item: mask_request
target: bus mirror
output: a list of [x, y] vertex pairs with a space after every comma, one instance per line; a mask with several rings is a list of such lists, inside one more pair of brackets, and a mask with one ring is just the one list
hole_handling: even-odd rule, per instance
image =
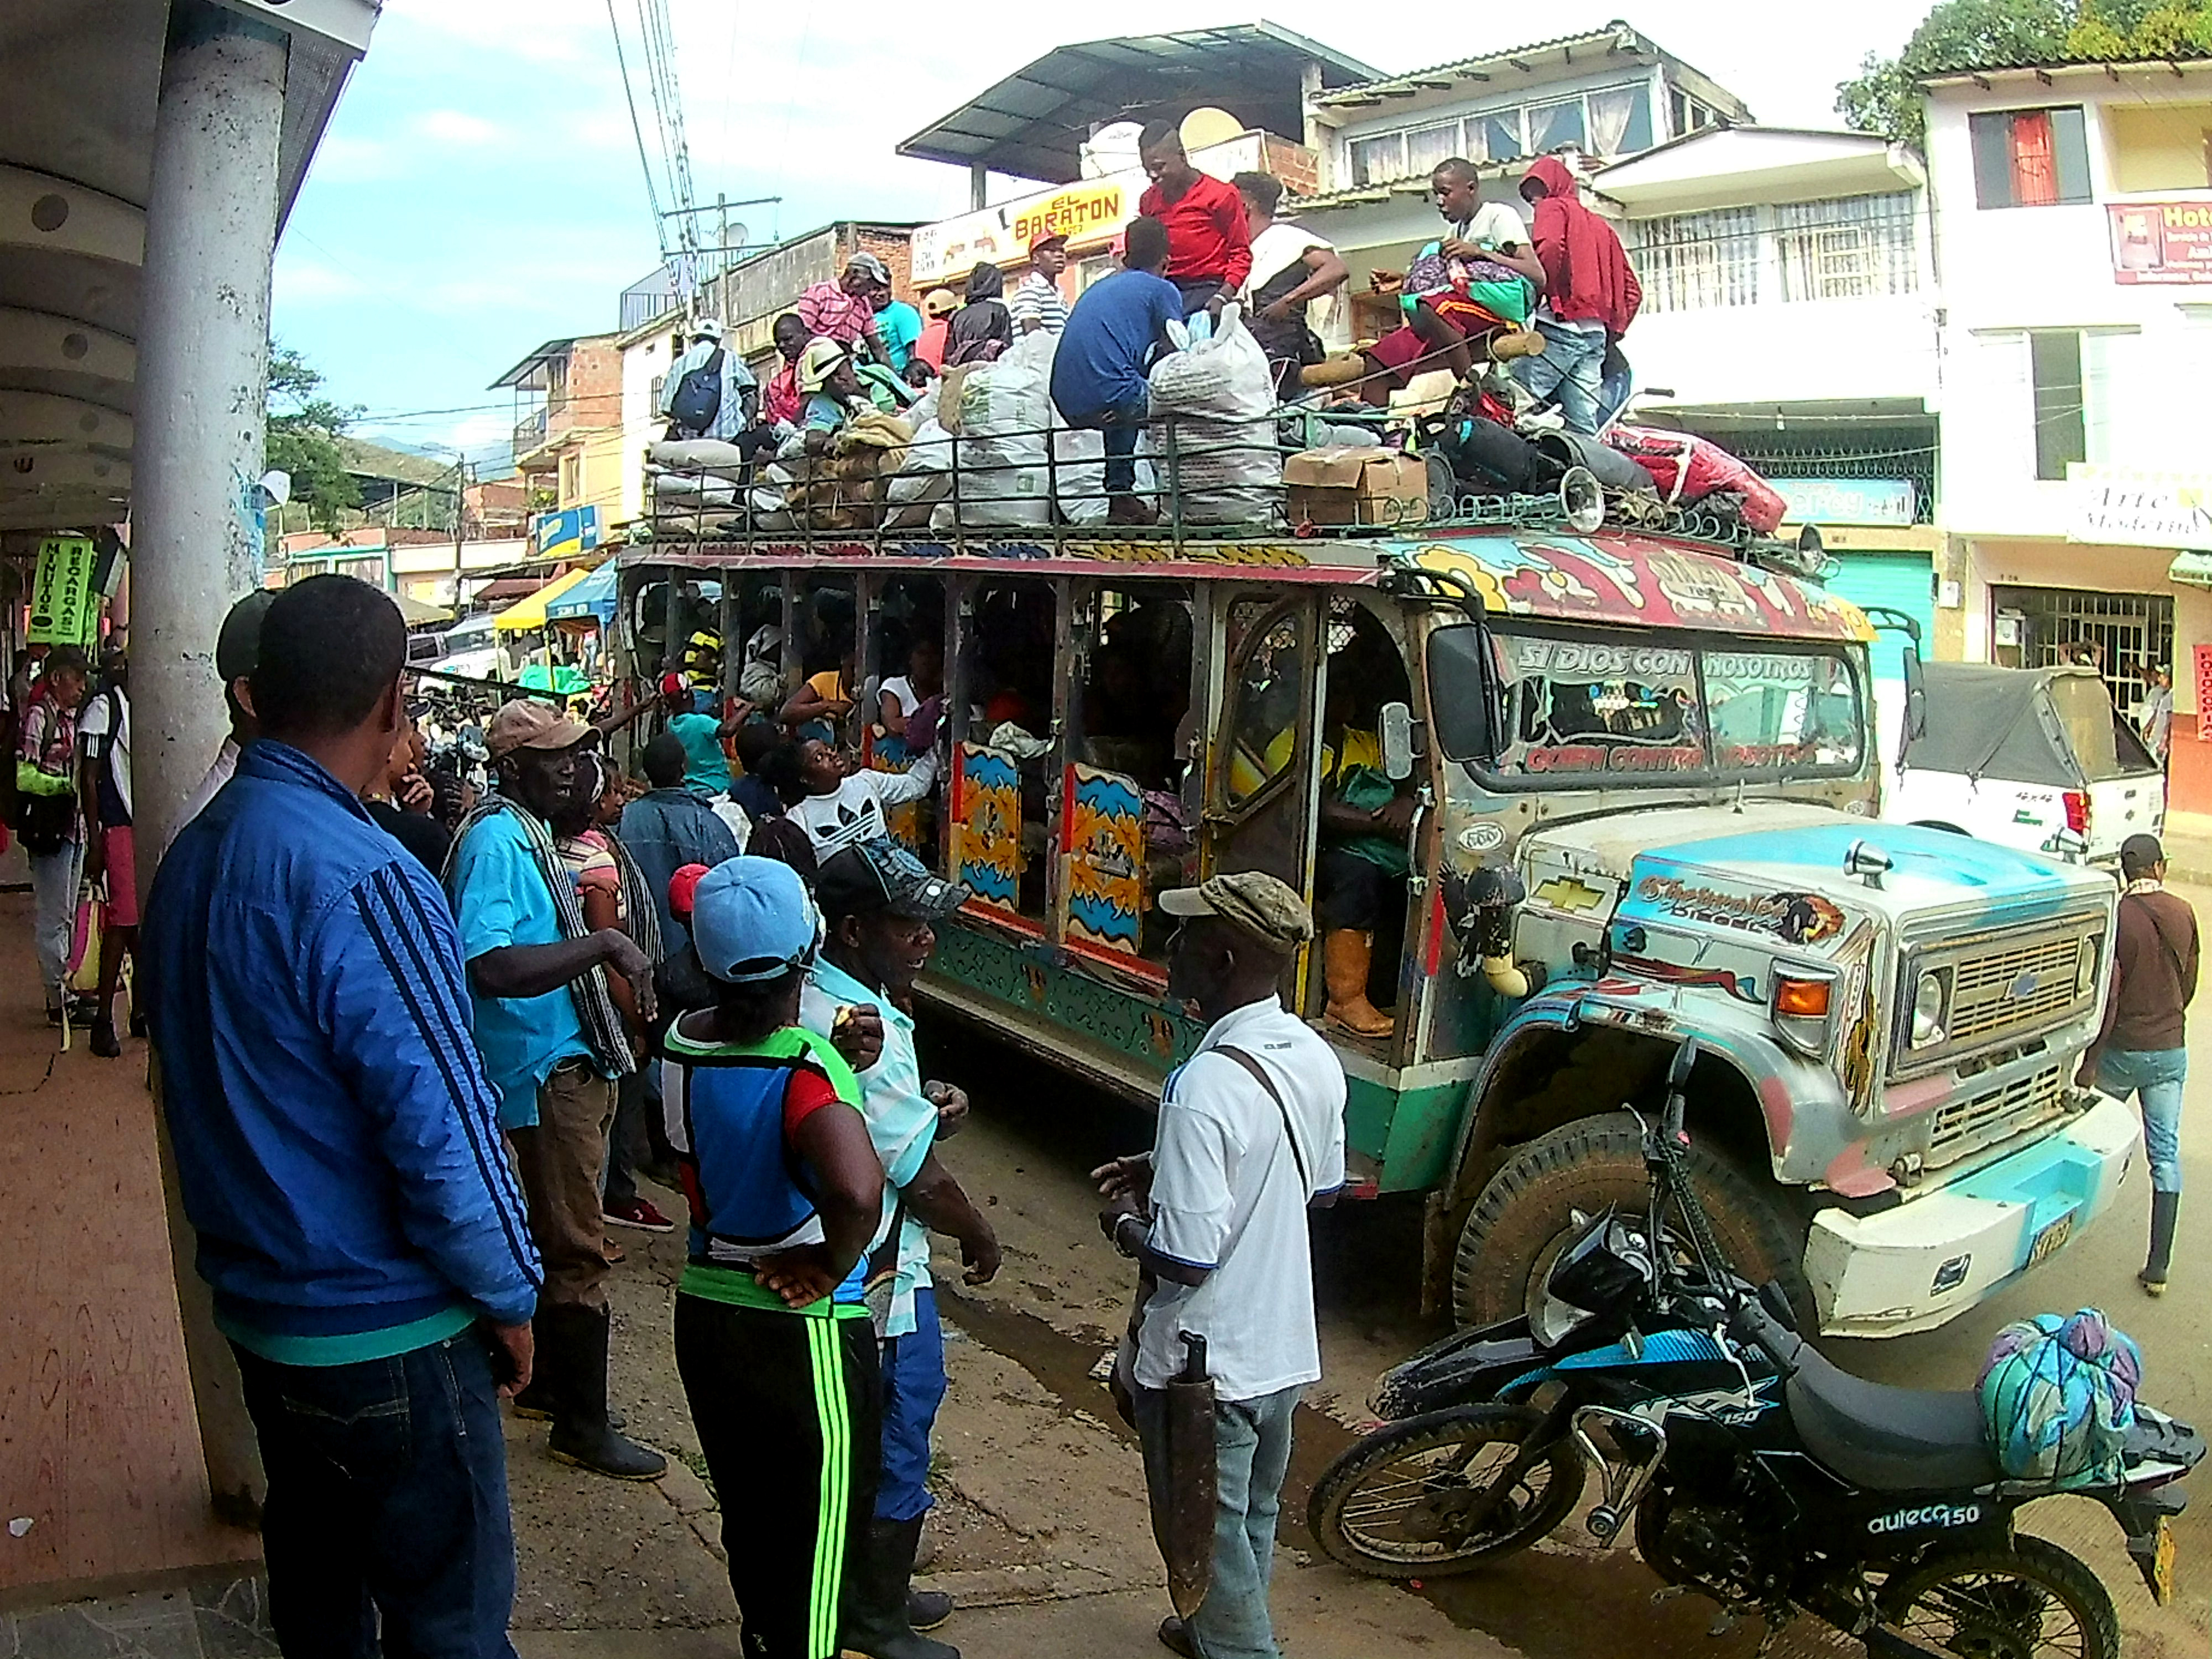
[[1411, 775], [1414, 765], [1413, 718], [1409, 706], [1401, 701], [1382, 704], [1379, 714], [1379, 737], [1384, 773], [1393, 782], [1401, 781]]
[[1925, 735], [1927, 720], [1926, 696], [1922, 659], [1915, 640], [1902, 654], [1905, 693], [1905, 735], [1908, 741], [1916, 740]]

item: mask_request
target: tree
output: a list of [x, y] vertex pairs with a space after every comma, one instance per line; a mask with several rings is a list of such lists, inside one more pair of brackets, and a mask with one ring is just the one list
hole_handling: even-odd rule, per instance
[[2075, 20], [2071, 0], [1942, 0], [1928, 14], [1894, 59], [1868, 54], [1856, 77], [1838, 86], [1837, 108], [1852, 127], [1918, 143], [1924, 137], [1924, 114], [1917, 82], [1925, 76], [1958, 70], [2061, 61], [2068, 57], [2067, 37]]
[[332, 533], [339, 528], [341, 514], [362, 506], [358, 485], [349, 471], [336, 441], [362, 412], [359, 405], [343, 405], [322, 395], [325, 377], [297, 351], [272, 343], [270, 349], [264, 441], [265, 465], [290, 474], [292, 500], [305, 504], [313, 526]]

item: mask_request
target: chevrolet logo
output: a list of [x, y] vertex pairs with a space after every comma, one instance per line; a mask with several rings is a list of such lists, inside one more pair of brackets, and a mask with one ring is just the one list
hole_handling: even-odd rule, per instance
[[2023, 970], [2007, 986], [2006, 995], [2009, 1000], [2023, 1000], [2033, 996], [2039, 986], [2039, 977], [2033, 970]]

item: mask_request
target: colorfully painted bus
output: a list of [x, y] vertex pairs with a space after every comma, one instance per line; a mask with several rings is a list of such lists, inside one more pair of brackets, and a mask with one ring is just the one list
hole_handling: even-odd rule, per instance
[[[1332, 1041], [1351, 1080], [1346, 1131], [1358, 1193], [1425, 1194], [1424, 1291], [1469, 1322], [1518, 1312], [1579, 1212], [1638, 1199], [1644, 1176], [1626, 1103], [1651, 1102], [1681, 1040], [1701, 1044], [1692, 1099], [1695, 1173], [1729, 1254], [1758, 1278], [1774, 1277], [1828, 1333], [1881, 1336], [1940, 1325], [2061, 1249], [2108, 1206], [2139, 1142], [2131, 1110], [2073, 1081], [2100, 1018], [2115, 896], [2106, 875], [1880, 817], [1867, 617], [1774, 558], [1642, 530], [1531, 523], [1332, 533], [884, 532], [661, 537], [623, 555], [629, 617], [680, 610], [687, 583], [719, 580], [726, 685], [765, 659], [789, 686], [850, 658], [864, 764], [902, 770], [912, 758], [880, 728], [873, 688], [906, 674], [899, 699], [943, 664], [939, 789], [892, 825], [974, 895], [940, 936], [927, 1001], [1108, 1089], [1150, 1100], [1200, 1030], [1166, 995], [1161, 890], [1223, 869], [1272, 870], [1340, 922], [1357, 887], [1370, 1036], [1325, 1018], [1343, 968], [1319, 945], [1299, 960], [1285, 994]], [[1405, 807], [1343, 825], [1351, 775]]]

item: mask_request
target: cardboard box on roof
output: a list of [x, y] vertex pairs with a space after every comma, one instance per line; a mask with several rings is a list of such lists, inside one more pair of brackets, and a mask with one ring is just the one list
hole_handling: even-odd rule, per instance
[[1321, 525], [1393, 526], [1421, 523], [1427, 518], [1427, 471], [1423, 460], [1377, 447], [1337, 447], [1307, 450], [1287, 459], [1283, 467], [1291, 520]]

